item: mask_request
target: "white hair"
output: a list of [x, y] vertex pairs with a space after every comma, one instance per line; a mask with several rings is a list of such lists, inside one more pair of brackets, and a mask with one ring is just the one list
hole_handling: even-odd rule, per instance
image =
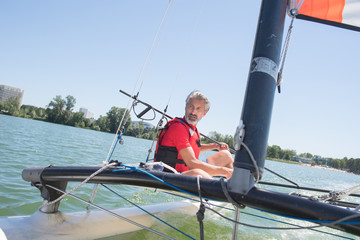
[[205, 103], [205, 111], [208, 111], [210, 108], [210, 102], [206, 96], [201, 92], [199, 90], [195, 90], [191, 92], [186, 99], [186, 105], [188, 105], [191, 99], [203, 100]]

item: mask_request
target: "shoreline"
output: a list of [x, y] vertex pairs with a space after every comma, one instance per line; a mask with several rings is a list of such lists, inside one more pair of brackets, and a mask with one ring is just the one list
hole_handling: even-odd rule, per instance
[[344, 170], [334, 168], [330, 167], [328, 167], [317, 165], [313, 165], [306, 163], [297, 162], [286, 160], [279, 159], [275, 159], [269, 158], [268, 160], [281, 162], [285, 163], [294, 164], [302, 165], [302, 166], [318, 168], [325, 170], [337, 171], [338, 172], [347, 173], [357, 175], [356, 173]]
[[303, 163], [297, 163], [300, 165], [308, 167], [321, 168], [319, 169], [328, 170], [335, 171], [344, 173], [355, 174], [355, 173], [344, 170], [334, 168], [321, 166], [317, 165], [313, 165], [313, 167], [311, 164]]

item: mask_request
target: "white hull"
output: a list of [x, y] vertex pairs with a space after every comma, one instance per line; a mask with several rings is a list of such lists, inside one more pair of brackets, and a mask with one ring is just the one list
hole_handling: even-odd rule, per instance
[[[118, 218], [105, 212], [97, 210], [93, 210], [88, 212], [84, 211], [69, 214], [65, 214], [61, 212], [50, 214], [43, 213], [39, 211], [30, 216], [12, 217], [0, 217], [0, 240], [7, 239], [11, 240], [32, 239], [93, 239], [117, 235], [141, 230], [141, 228]], [[154, 214], [163, 212], [174, 211], [180, 211], [183, 213], [189, 213], [194, 214], [199, 207], [189, 201], [180, 201], [178, 202], [165, 203], [141, 206], [146, 210]], [[119, 215], [145, 226], [149, 228], [156, 219], [143, 211], [135, 207], [117, 209], [112, 211]]]

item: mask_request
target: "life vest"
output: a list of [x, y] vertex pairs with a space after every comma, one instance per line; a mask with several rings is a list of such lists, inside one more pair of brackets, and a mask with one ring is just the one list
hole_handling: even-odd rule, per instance
[[[163, 139], [168, 130], [171, 125], [176, 124], [182, 124], [186, 130], [189, 134], [188, 138], [189, 142], [195, 153], [197, 159], [200, 152], [200, 137], [198, 132], [196, 128], [187, 123], [185, 119], [181, 118], [174, 118], [166, 124], [164, 128], [161, 131], [159, 135], [155, 152], [154, 162], [162, 162], [174, 168], [179, 172], [189, 171], [189, 169], [180, 155], [176, 147], [174, 146], [166, 146], [162, 144]], [[164, 171], [170, 172], [168, 169], [164, 168]]]

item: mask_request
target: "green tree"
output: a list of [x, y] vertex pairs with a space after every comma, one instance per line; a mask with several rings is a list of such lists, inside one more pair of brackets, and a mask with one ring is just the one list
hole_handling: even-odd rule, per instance
[[291, 160], [291, 157], [296, 155], [296, 151], [294, 150], [284, 149], [286, 150], [282, 150], [283, 154], [282, 155], [282, 159], [289, 160]]
[[127, 119], [128, 119], [125, 125], [125, 130], [126, 128], [127, 130], [131, 123], [131, 116], [130, 118], [129, 113], [126, 109], [122, 108], [118, 108], [114, 106], [113, 106], [107, 114], [108, 122], [109, 126], [108, 127], [111, 133], [116, 133], [117, 130], [119, 126], [121, 119], [123, 119], [123, 116], [126, 110], [126, 117], [125, 115], [124, 122], [126, 118]]
[[15, 115], [16, 116], [19, 112], [19, 98], [17, 97], [9, 97], [3, 104], [3, 108], [4, 112], [5, 112], [11, 115]]
[[280, 159], [281, 155], [282, 155], [280, 146], [276, 145], [271, 145], [273, 146], [268, 146], [267, 151], [267, 157], [271, 158]]
[[20, 109], [20, 116], [27, 118], [38, 119], [44, 119], [46, 118], [45, 109], [43, 108], [38, 107], [30, 105], [22, 105]]
[[[227, 144], [230, 147], [228, 148], [233, 148], [234, 144], [233, 136], [229, 135], [222, 135], [222, 134], [215, 131], [213, 131], [209, 133], [209, 137], [219, 142], [223, 142]], [[209, 143], [212, 141], [206, 138], [203, 138], [201, 141], [204, 143]]]
[[84, 121], [84, 116], [83, 118], [84, 113], [82, 112], [78, 112], [74, 113], [68, 123], [69, 125], [73, 126], [80, 127], [83, 121]]
[[141, 138], [139, 137], [143, 137], [144, 131], [145, 133], [144, 123], [142, 122], [132, 122], [132, 124], [127, 128], [126, 135]]
[[37, 118], [44, 119], [46, 118], [46, 110], [43, 108], [38, 107], [36, 110], [36, 115], [39, 117]]
[[89, 119], [88, 118], [84, 118], [84, 120], [83, 120], [85, 124], [85, 127], [88, 128], [93, 129], [95, 127], [95, 123]]
[[307, 158], [311, 158], [310, 159], [314, 156], [310, 153], [302, 153], [298, 155], [301, 157]]
[[4, 103], [0, 101], [0, 113], [4, 112], [5, 111], [5, 107]]
[[155, 132], [155, 128], [152, 129], [148, 132], [144, 133], [142, 136], [142, 138], [152, 140], [156, 140], [157, 138], [157, 134]]
[[73, 96], [69, 95], [66, 98], [66, 110], [71, 111], [73, 111], [73, 109], [76, 103], [76, 99]]
[[329, 162], [329, 166], [333, 167], [334, 168], [339, 169], [341, 165], [340, 162], [340, 160], [338, 159], [330, 159]]
[[47, 120], [51, 122], [57, 123], [61, 123], [62, 121], [62, 117], [61, 117], [65, 109], [65, 107], [66, 101], [59, 95], [57, 95], [48, 105], [46, 110], [47, 112]]
[[72, 96], [68, 95], [65, 100], [59, 95], [57, 95], [49, 104], [47, 107], [46, 111], [47, 115], [47, 120], [51, 122], [62, 124], [69, 124], [70, 120], [72, 116], [72, 110], [76, 102], [76, 99]]
[[106, 116], [100, 116], [96, 121], [96, 125], [98, 126], [100, 131], [106, 132], [110, 132], [108, 117]]

